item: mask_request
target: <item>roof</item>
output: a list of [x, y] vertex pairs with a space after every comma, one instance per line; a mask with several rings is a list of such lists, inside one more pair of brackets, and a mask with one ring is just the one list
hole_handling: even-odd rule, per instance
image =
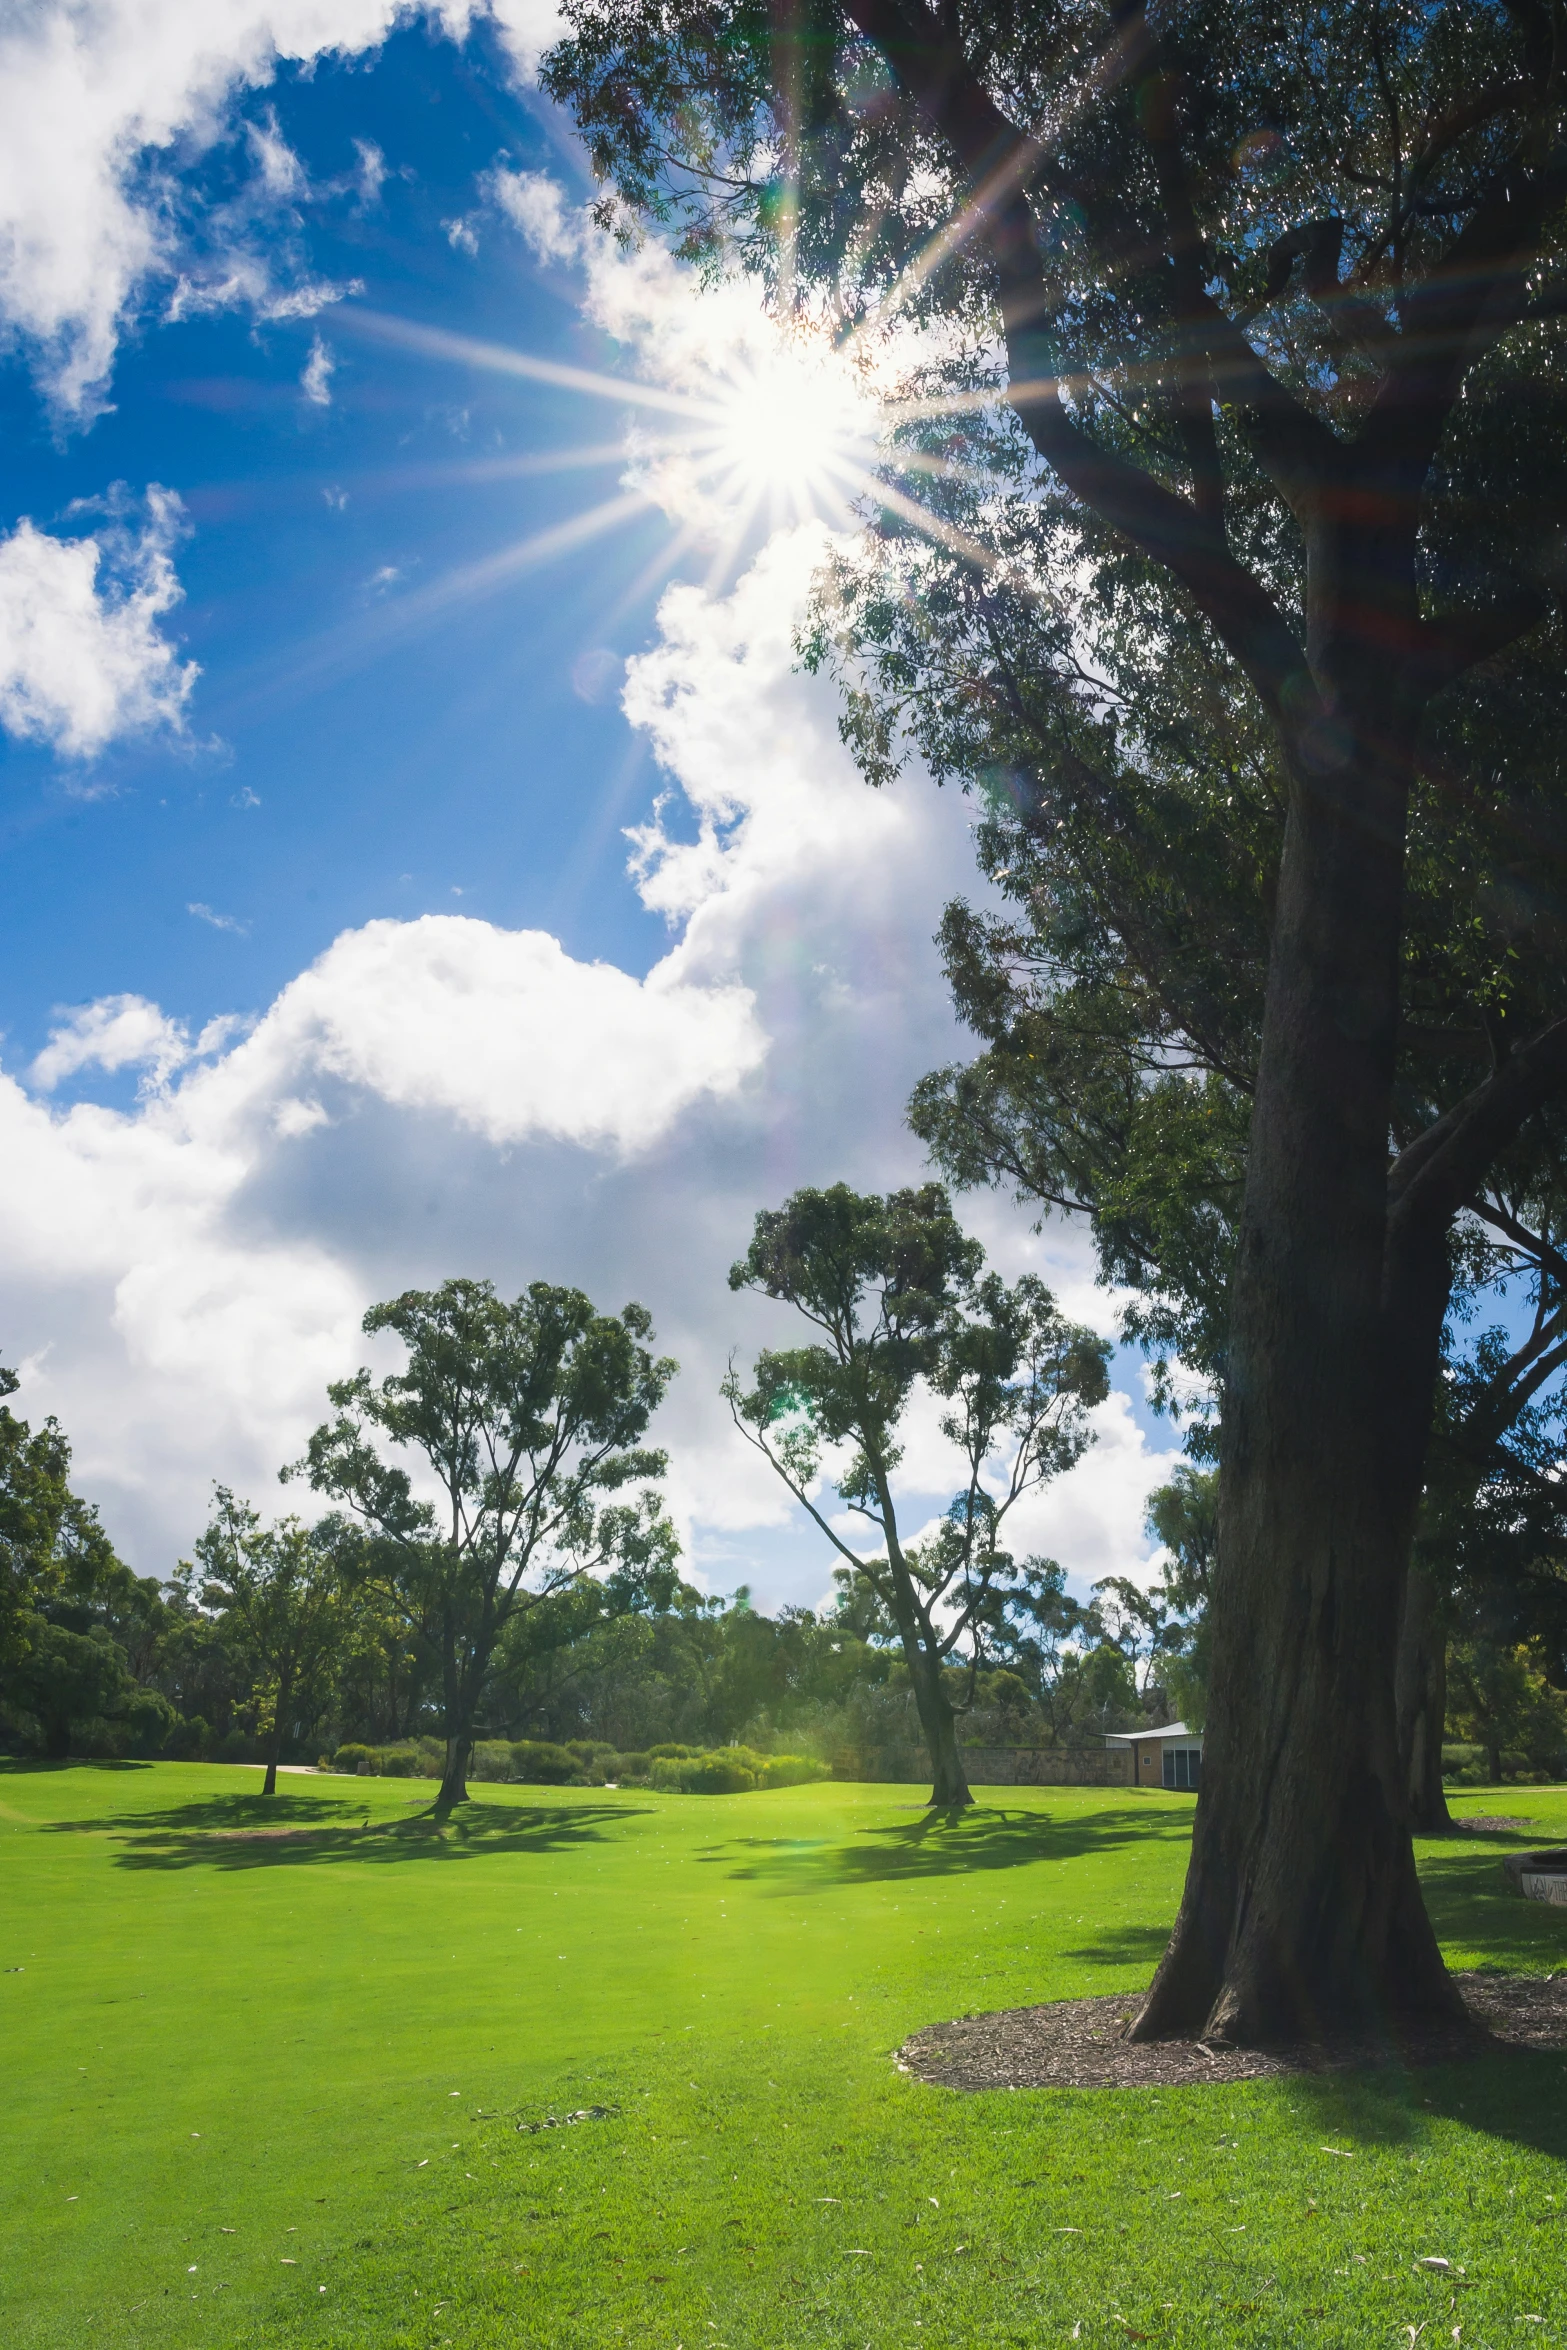
[[1178, 1738], [1200, 1741], [1201, 1733], [1190, 1729], [1184, 1722], [1176, 1722], [1154, 1728], [1119, 1734], [1106, 1734], [1105, 1743], [1109, 1745], [1138, 1743], [1154, 1739], [1173, 1739]]

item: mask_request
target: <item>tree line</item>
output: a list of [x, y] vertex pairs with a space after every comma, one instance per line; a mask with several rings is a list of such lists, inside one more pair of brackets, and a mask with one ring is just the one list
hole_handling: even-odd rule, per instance
[[[1120, 1726], [1154, 1702], [1147, 1600], [1124, 1580], [1084, 1606], [1051, 1559], [1014, 1559], [1001, 1540], [1015, 1505], [1076, 1462], [1093, 1436], [1087, 1415], [1106, 1393], [1106, 1342], [1065, 1319], [1034, 1277], [1009, 1286], [987, 1269], [938, 1184], [873, 1199], [838, 1184], [758, 1215], [751, 1247], [729, 1278], [794, 1306], [813, 1343], [759, 1356], [748, 1386], [733, 1365], [723, 1388], [738, 1428], [766, 1457], [840, 1560], [834, 1603], [761, 1617], [746, 1594], [708, 1599], [679, 1578], [679, 1545], [659, 1489], [668, 1461], [645, 1437], [677, 1366], [657, 1354], [644, 1307], [602, 1314], [581, 1291], [539, 1281], [508, 1302], [487, 1282], [462, 1278], [373, 1307], [363, 1329], [401, 1342], [402, 1368], [378, 1379], [366, 1369], [328, 1389], [331, 1412], [282, 1476], [329, 1504], [324, 1515], [267, 1518], [221, 1485], [193, 1555], [165, 1582], [132, 1576], [69, 1481], [69, 1446], [52, 1419], [38, 1432], [0, 1406], [0, 1721], [56, 1760], [87, 1744], [130, 1753], [257, 1755], [270, 1795], [287, 1756], [440, 1739], [439, 1809], [462, 1802], [476, 1744], [511, 1737], [611, 1752], [804, 1734], [813, 1753], [857, 1773], [930, 1763], [933, 1803], [969, 1803], [958, 1735], [1074, 1741]], [[963, 1483], [931, 1528], [901, 1526], [894, 1491], [908, 1406], [921, 1383], [937, 1395]], [[846, 1542], [825, 1509], [824, 1480], [874, 1537], [864, 1552]]]

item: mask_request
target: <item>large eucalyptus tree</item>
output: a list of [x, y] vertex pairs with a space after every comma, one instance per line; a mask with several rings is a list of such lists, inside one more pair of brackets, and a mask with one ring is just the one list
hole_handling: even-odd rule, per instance
[[1007, 410], [1031, 453], [1070, 558], [1049, 582], [981, 538], [974, 560], [1036, 591], [1120, 592], [1156, 626], [1175, 608], [1216, 648], [1277, 759], [1284, 800], [1225, 1351], [1220, 1569], [1214, 1604], [1209, 1769], [1177, 1928], [1135, 2029], [1251, 2038], [1381, 2014], [1455, 2011], [1413, 1868], [1394, 1717], [1392, 1662], [1456, 1207], [1567, 1075], [1567, 1023], [1553, 1006], [1522, 1028], [1491, 1003], [1474, 1084], [1391, 1153], [1410, 815], [1445, 695], [1549, 622], [1557, 557], [1510, 468], [1531, 383], [1554, 369], [1567, 157], [1562, 141], [1564, 24], [1546, 0], [1239, 0], [1125, 0], [567, 0], [568, 36], [546, 67], [620, 204], [678, 227], [686, 250], [719, 263], [732, 250], [771, 272], [780, 299], [826, 311], [849, 338], [913, 317], [932, 329], [925, 411]]

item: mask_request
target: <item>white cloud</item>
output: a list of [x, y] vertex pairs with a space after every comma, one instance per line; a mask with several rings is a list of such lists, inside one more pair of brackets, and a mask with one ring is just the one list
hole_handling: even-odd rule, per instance
[[[179, 170], [229, 132], [235, 99], [270, 82], [280, 62], [308, 62], [334, 52], [357, 54], [377, 47], [407, 12], [402, 0], [200, 0], [200, 4], [148, 5], [148, 0], [41, 0], [9, 12], [0, 40], [0, 317], [30, 348], [51, 399], [64, 416], [88, 418], [102, 405], [121, 327], [159, 281], [179, 281], [178, 303], [186, 311], [223, 302], [256, 302], [266, 315], [281, 316], [290, 300], [317, 307], [341, 291], [317, 285], [290, 291], [272, 284], [264, 256], [252, 249], [233, 267], [194, 269], [189, 259]], [[560, 22], [551, 0], [495, 0], [492, 15], [520, 75], [528, 75]], [[260, 194], [273, 204], [296, 201], [304, 192], [303, 170], [265, 119], [248, 131]], [[455, 39], [465, 36], [477, 12], [471, 0], [429, 0], [423, 14]], [[361, 201], [372, 201], [385, 167], [361, 148]]]
[[65, 539], [40, 531], [25, 517], [0, 544], [0, 723], [17, 738], [45, 743], [70, 758], [91, 759], [116, 737], [157, 726], [179, 729], [198, 669], [181, 658], [159, 624], [182, 595], [171, 554], [183, 527], [183, 509], [175, 493], [151, 485], [139, 531], [112, 512], [95, 535]]
[[482, 192], [523, 235], [539, 260], [546, 263], [577, 259], [589, 241], [578, 215], [568, 212], [560, 185], [547, 174], [511, 168], [499, 162], [478, 181]]
[[90, 1066], [113, 1071], [129, 1066], [146, 1068], [151, 1086], [162, 1086], [175, 1069], [190, 1057], [190, 1039], [183, 1025], [166, 1017], [155, 1004], [135, 994], [120, 994], [74, 1009], [51, 1032], [49, 1042], [35, 1059], [29, 1073], [32, 1084], [41, 1091], [51, 1091], [65, 1079]]
[[337, 362], [319, 333], [313, 337], [309, 358], [300, 378], [301, 388], [308, 403], [323, 407], [330, 406], [332, 400], [331, 381]]
[[248, 935], [248, 925], [233, 916], [216, 911], [205, 902], [194, 901], [187, 904], [187, 912], [211, 928], [242, 937]]

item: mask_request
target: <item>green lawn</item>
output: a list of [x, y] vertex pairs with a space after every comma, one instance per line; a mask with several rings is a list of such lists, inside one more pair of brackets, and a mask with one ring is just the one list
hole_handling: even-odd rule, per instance
[[[296, 1777], [266, 1806], [254, 1771], [186, 1766], [0, 1767], [0, 2064], [5, 2118], [0, 2340], [10, 2350], [116, 2345], [362, 2346], [366, 2350], [633, 2344], [697, 2350], [1058, 2343], [1448, 2345], [1557, 2341], [1567, 2326], [1567, 2061], [1519, 2054], [1438, 2071], [1176, 2091], [949, 2094], [899, 2076], [888, 2054], [913, 2028], [955, 2013], [1144, 1983], [1175, 1909], [1190, 1819], [1187, 1798], [1080, 1790], [992, 1790], [954, 1827], [926, 1820], [915, 1789], [830, 1786], [721, 1799], [489, 1787], [443, 1837], [413, 1822], [424, 1786]], [[1550, 1971], [1567, 1955], [1567, 1915], [1507, 1896], [1495, 1848], [1452, 1839], [1427, 1850], [1426, 1881], [1453, 1961]], [[1465, 1809], [1523, 1811], [1551, 1838], [1567, 1836], [1567, 1790], [1466, 1797]], [[515, 2125], [594, 2104], [611, 2115], [529, 2135]], [[1458, 2286], [1412, 2265], [1432, 2253], [1464, 2266]], [[288, 1839], [223, 1835], [265, 1821], [310, 1831]]]

